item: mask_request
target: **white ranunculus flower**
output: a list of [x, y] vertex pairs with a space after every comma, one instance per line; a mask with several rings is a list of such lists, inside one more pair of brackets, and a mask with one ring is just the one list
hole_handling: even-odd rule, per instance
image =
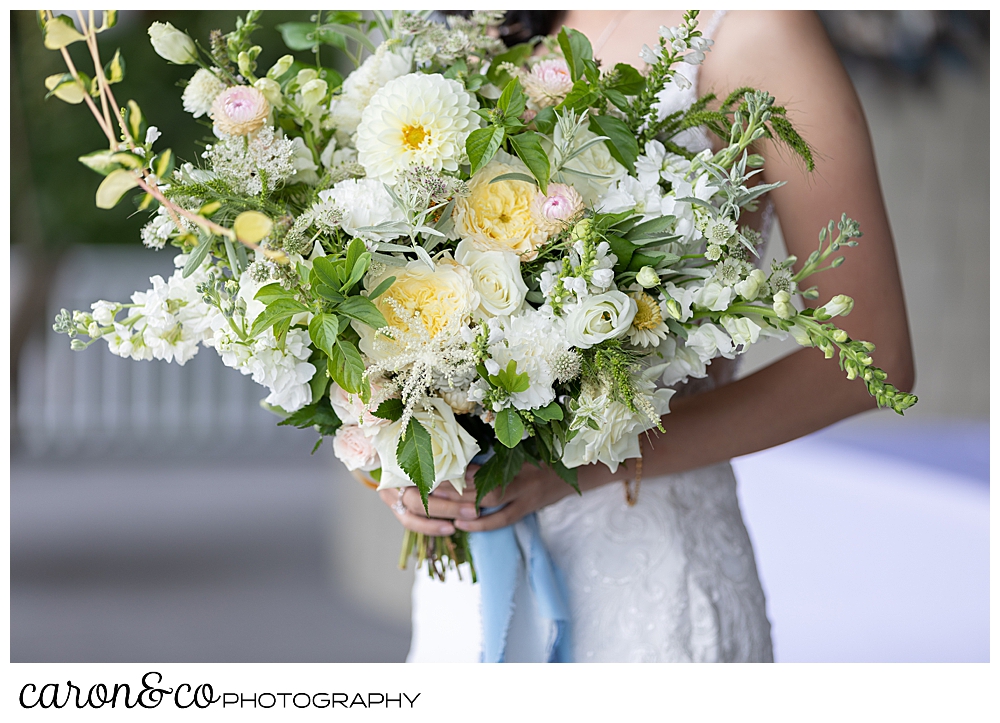
[[207, 114], [211, 111], [213, 101], [227, 86], [212, 72], [202, 68], [196, 71], [183, 91], [182, 100], [184, 110], [197, 118]]
[[[607, 401], [597, 430], [585, 424], [581, 426], [576, 436], [565, 445], [562, 455], [562, 461], [569, 469], [602, 461], [612, 472], [617, 471], [618, 466], [627, 459], [641, 457], [639, 436], [656, 425], [645, 415], [632, 413], [624, 404], [616, 401]], [[645, 397], [657, 414], [661, 416], [669, 412], [669, 401], [675, 391], [670, 389], [655, 389], [651, 382], [640, 380], [637, 384], [637, 391]], [[582, 392], [580, 402], [585, 405], [594, 400], [589, 400], [587, 392]]]
[[756, 343], [760, 335], [761, 327], [753, 321], [747, 318], [725, 315], [720, 320], [723, 326], [733, 339], [734, 344], [743, 345], [742, 353], [746, 351], [747, 347], [751, 344]]
[[582, 349], [589, 348], [607, 339], [621, 337], [627, 333], [637, 310], [636, 302], [627, 295], [619, 291], [609, 291], [602, 294], [589, 296], [571, 309], [566, 316], [567, 337], [572, 346]]
[[197, 60], [197, 49], [193, 40], [185, 33], [177, 29], [170, 23], [153, 22], [148, 29], [148, 33], [155, 52], [168, 61], [181, 65], [194, 64]]
[[368, 176], [392, 185], [403, 170], [416, 165], [428, 166], [435, 171], [456, 171], [466, 157], [465, 146], [469, 134], [480, 126], [480, 117], [474, 112], [480, 107], [475, 96], [465, 90], [461, 83], [438, 74], [412, 73], [390, 81], [377, 91], [362, 114], [356, 140], [358, 159]]
[[363, 178], [361, 179], [346, 179], [337, 183], [333, 187], [318, 194], [321, 201], [332, 201], [343, 214], [341, 226], [349, 235], [382, 241], [397, 237], [398, 233], [379, 233], [371, 231], [359, 231], [361, 227], [374, 226], [389, 222], [403, 222], [405, 218], [401, 209], [396, 204], [381, 182], [373, 179]]
[[333, 441], [333, 447], [335, 455], [349, 470], [371, 471], [381, 466], [379, 456], [372, 441], [360, 427], [355, 425], [343, 425], [338, 429]]
[[527, 292], [527, 287], [520, 273], [520, 258], [512, 251], [479, 251], [471, 240], [466, 239], [460, 242], [455, 252], [455, 260], [468, 268], [474, 285], [480, 296], [479, 312], [488, 317], [514, 315], [520, 308]]
[[[465, 488], [465, 472], [471, 460], [479, 451], [479, 446], [468, 432], [457, 422], [450, 406], [442, 399], [428, 396], [425, 400], [426, 407], [418, 407], [412, 416], [430, 433], [435, 473], [432, 489], [447, 480], [460, 492]], [[373, 441], [382, 463], [379, 489], [398, 488], [412, 485], [411, 480], [399, 466], [396, 457], [396, 449], [401, 433], [401, 422], [397, 421], [382, 427]]]
[[735, 357], [734, 346], [730, 336], [713, 324], [706, 322], [699, 326], [697, 330], [689, 334], [686, 345], [695, 351], [703, 362], [708, 362], [719, 355], [731, 359]]

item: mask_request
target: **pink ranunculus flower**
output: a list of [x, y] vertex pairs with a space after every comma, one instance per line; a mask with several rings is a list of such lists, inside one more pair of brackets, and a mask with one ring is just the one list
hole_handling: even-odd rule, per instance
[[243, 136], [256, 132], [265, 124], [271, 107], [264, 95], [254, 87], [240, 85], [228, 88], [220, 93], [214, 100], [210, 114], [218, 131], [224, 135]]
[[522, 83], [525, 91], [532, 102], [540, 108], [556, 105], [563, 100], [572, 88], [573, 84], [571, 75], [565, 60], [560, 58], [541, 61], [533, 67], [531, 71], [523, 76]]
[[380, 467], [381, 463], [378, 453], [374, 445], [374, 440], [366, 435], [364, 431], [357, 425], [344, 425], [338, 429], [333, 441], [333, 447], [335, 455], [350, 471], [360, 470], [368, 472]]
[[582, 197], [573, 187], [558, 183], [550, 183], [547, 187], [547, 195], [539, 191], [533, 200], [531, 210], [533, 219], [538, 227], [550, 235], [567, 227], [574, 218], [583, 210], [584, 204]]

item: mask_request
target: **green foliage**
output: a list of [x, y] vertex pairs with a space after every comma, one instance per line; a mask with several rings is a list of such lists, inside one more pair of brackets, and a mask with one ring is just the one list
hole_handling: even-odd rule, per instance
[[513, 448], [521, 442], [522, 437], [524, 430], [524, 423], [518, 411], [512, 407], [508, 407], [497, 413], [495, 424], [495, 431], [498, 441], [503, 445], [509, 448]]
[[416, 486], [421, 496], [425, 511], [428, 512], [428, 496], [435, 479], [435, 471], [432, 444], [430, 434], [415, 417], [411, 417], [406, 429], [399, 439], [396, 450], [397, 462], [399, 466]]
[[476, 492], [476, 506], [480, 504], [484, 496], [495, 489], [499, 489], [502, 494], [510, 483], [519, 472], [528, 458], [523, 445], [518, 445], [512, 448], [500, 446], [494, 448], [494, 455], [481, 466], [474, 475], [474, 481]]

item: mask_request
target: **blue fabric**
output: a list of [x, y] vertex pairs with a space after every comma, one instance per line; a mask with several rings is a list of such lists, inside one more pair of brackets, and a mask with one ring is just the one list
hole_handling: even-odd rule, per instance
[[[505, 662], [508, 633], [514, 612], [514, 599], [522, 565], [526, 570], [530, 590], [535, 602], [534, 611], [518, 611], [537, 614], [551, 631], [548, 642], [547, 662], [570, 662], [568, 626], [569, 618], [565, 586], [542, 541], [536, 515], [532, 513], [513, 525], [493, 531], [470, 533], [469, 542], [481, 590], [483, 633], [482, 662]], [[488, 514], [501, 508], [483, 509]]]

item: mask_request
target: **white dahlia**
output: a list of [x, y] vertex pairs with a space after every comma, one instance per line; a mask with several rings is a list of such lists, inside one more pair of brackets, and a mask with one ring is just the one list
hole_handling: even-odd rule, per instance
[[215, 99], [222, 91], [226, 89], [226, 85], [211, 71], [202, 68], [198, 70], [190, 80], [184, 90], [182, 96], [183, 109], [197, 118], [207, 114], [212, 110], [212, 105]]
[[478, 109], [478, 101], [459, 82], [436, 75], [413, 73], [391, 80], [375, 94], [363, 112], [357, 135], [358, 160], [364, 168], [369, 178], [376, 178], [388, 184], [394, 184], [399, 173], [414, 165], [428, 166], [436, 171], [456, 171], [465, 154], [465, 142], [470, 132], [479, 126], [479, 118], [474, 111]]

